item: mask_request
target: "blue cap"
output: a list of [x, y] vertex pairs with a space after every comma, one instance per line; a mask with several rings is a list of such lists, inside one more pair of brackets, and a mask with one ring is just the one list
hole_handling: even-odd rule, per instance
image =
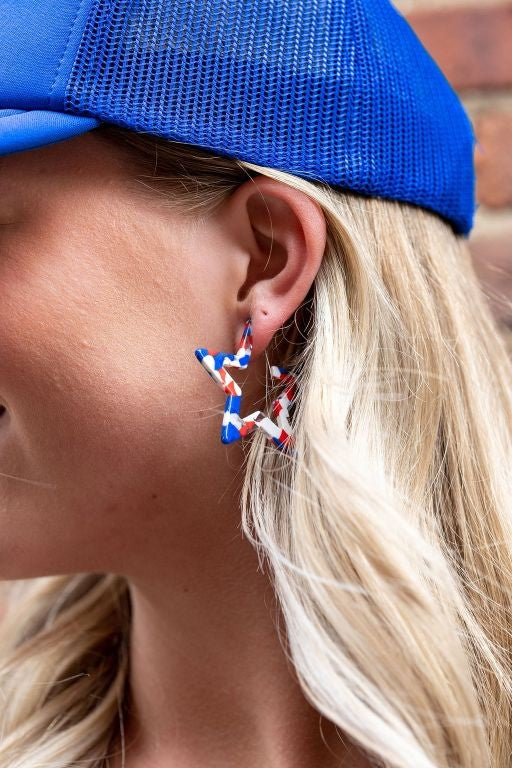
[[403, 16], [386, 0], [178, 0], [0, 0], [0, 155], [38, 147], [75, 136], [107, 122], [183, 142], [367, 195], [405, 201], [430, 209], [451, 222], [457, 233], [470, 234], [475, 208], [474, 128], [459, 98]]

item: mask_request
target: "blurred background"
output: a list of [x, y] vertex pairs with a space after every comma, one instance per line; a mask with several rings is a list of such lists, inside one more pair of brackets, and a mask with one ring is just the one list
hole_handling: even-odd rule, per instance
[[475, 267], [495, 315], [503, 329], [512, 355], [512, 305], [506, 306], [512, 299], [512, 0], [394, 0], [393, 4], [405, 17], [460, 97], [474, 126], [478, 143], [475, 150], [476, 186], [476, 199], [479, 206], [469, 241]]

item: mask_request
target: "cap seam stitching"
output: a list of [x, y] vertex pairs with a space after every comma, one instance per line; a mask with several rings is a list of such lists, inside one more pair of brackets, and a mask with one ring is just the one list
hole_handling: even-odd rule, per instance
[[49, 107], [52, 94], [54, 90], [62, 65], [65, 56], [68, 50], [72, 34], [74, 30], [78, 16], [85, 0], [79, 0], [74, 17], [70, 26], [67, 39], [58, 63], [54, 77], [46, 99], [47, 106]]

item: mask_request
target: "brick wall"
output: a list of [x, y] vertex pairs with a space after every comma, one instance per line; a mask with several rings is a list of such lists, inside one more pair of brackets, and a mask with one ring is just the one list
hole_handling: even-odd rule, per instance
[[473, 123], [478, 142], [475, 153], [477, 211], [469, 242], [475, 266], [493, 310], [507, 336], [512, 352], [512, 302], [512, 275], [512, 0], [394, 0], [393, 5], [403, 14], [459, 95]]

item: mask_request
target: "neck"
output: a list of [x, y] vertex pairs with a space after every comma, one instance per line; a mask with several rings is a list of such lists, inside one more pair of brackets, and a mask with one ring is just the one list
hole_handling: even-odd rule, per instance
[[366, 766], [347, 739], [343, 743], [335, 727], [306, 700], [287, 655], [285, 628], [269, 575], [259, 568], [257, 552], [241, 532], [240, 488], [244, 457], [241, 442], [228, 447], [219, 444], [217, 430], [209, 443], [205, 439], [205, 457], [182, 462], [186, 470], [173, 477], [167, 498], [158, 498], [159, 508], [142, 511], [145, 524], [136, 550], [131, 550], [120, 571], [128, 580], [132, 604], [129, 677], [130, 705], [125, 724], [125, 764], [118, 753], [116, 768], [161, 768], [179, 764], [180, 768], [219, 768], [237, 764], [249, 768], [333, 768], [342, 764], [339, 757], [351, 755], [351, 768]]

